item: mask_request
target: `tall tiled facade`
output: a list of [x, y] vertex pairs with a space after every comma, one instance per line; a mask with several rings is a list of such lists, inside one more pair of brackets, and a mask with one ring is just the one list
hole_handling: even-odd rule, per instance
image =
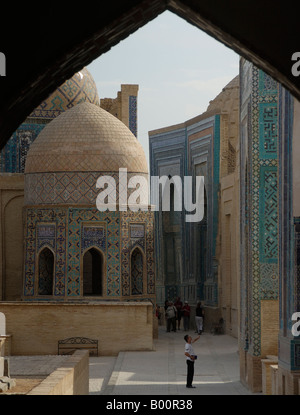
[[156, 243], [157, 267], [157, 299], [160, 304], [164, 303], [165, 299], [174, 299], [177, 295], [187, 300], [194, 305], [197, 299], [206, 299], [211, 305], [218, 304], [217, 276], [213, 264], [216, 242], [218, 218], [218, 201], [214, 191], [219, 179], [218, 163], [214, 163], [214, 148], [218, 148], [219, 144], [220, 125], [219, 116], [214, 114], [206, 117], [199, 117], [188, 123], [160, 130], [152, 131], [150, 135], [150, 166], [151, 176], [166, 176], [170, 178], [178, 175], [181, 179], [185, 176], [195, 177], [201, 175], [205, 178], [205, 191], [207, 203], [206, 210], [215, 213], [211, 215], [206, 215], [200, 223], [187, 223], [185, 219], [185, 212], [156, 212]]
[[241, 236], [242, 245], [241, 258], [242, 263], [241, 272], [242, 293], [248, 292], [252, 300], [246, 305], [246, 295], [242, 297], [242, 302], [245, 302], [242, 307], [241, 330], [241, 341], [245, 342], [249, 351], [255, 356], [261, 356], [261, 302], [267, 300], [273, 300], [272, 304], [276, 304], [277, 315], [278, 313], [278, 229], [279, 224], [278, 217], [278, 87], [277, 83], [262, 71], [247, 62], [241, 61], [241, 141], [240, 145], [241, 159]]
[[[180, 124], [149, 132], [150, 154], [150, 171], [152, 176], [180, 177], [184, 184], [184, 176], [192, 177], [195, 184], [196, 176], [203, 176], [205, 185], [204, 216], [201, 221], [190, 223], [185, 220], [186, 212], [165, 212], [160, 209], [156, 214], [155, 229], [157, 265], [157, 281], [156, 290], [158, 303], [163, 304], [165, 300], [173, 300], [178, 296], [187, 301], [194, 307], [197, 301], [202, 301], [206, 311], [206, 329], [221, 317], [228, 304], [226, 297], [234, 274], [236, 280], [236, 267], [227, 274], [227, 287], [222, 287], [220, 271], [227, 259], [222, 258], [220, 244], [226, 240], [224, 233], [221, 238], [221, 227], [220, 219], [226, 203], [226, 215], [234, 214], [230, 197], [227, 193], [233, 194], [233, 173], [236, 169], [236, 147], [238, 140], [238, 116], [239, 80], [237, 76], [232, 82], [228, 84], [216, 99], [210, 103], [207, 111], [199, 116]], [[232, 310], [228, 310], [228, 332], [232, 331], [237, 337], [237, 312], [232, 319], [234, 328], [231, 327], [230, 317]], [[235, 297], [233, 304], [237, 303], [237, 292], [228, 294]], [[227, 177], [227, 183], [222, 185], [225, 177]], [[224, 193], [227, 201], [222, 202]], [[225, 270], [222, 276], [225, 282]], [[228, 175], [232, 174], [228, 182]]]
[[297, 103], [287, 91], [270, 77], [250, 63], [241, 58], [240, 72], [241, 84], [241, 138], [240, 142], [241, 162], [241, 277], [240, 346], [242, 380], [247, 382], [251, 390], [258, 391], [262, 390], [262, 361], [269, 355], [278, 357], [277, 377], [275, 394], [299, 394], [297, 377], [300, 369], [299, 351], [300, 349], [298, 336], [293, 336], [292, 331], [293, 324], [292, 315], [299, 310], [299, 282], [298, 229], [298, 212], [295, 203], [299, 189], [296, 179], [299, 175], [298, 165], [294, 163], [299, 147], [295, 146], [299, 132], [297, 121], [299, 114], [295, 110]]

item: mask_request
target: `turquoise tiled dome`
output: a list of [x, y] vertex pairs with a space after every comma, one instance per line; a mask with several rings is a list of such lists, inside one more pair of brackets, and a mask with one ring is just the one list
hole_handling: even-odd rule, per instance
[[29, 118], [36, 118], [51, 119], [55, 118], [63, 112], [82, 102], [88, 102], [99, 105], [99, 98], [95, 82], [89, 71], [85, 68], [84, 68], [78, 72], [70, 79], [65, 82], [30, 114]]

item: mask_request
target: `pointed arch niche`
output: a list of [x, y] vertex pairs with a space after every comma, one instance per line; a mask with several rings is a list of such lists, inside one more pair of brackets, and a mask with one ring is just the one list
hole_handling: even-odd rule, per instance
[[54, 272], [54, 254], [50, 248], [44, 247], [40, 252], [38, 258], [38, 295], [48, 295], [53, 296]]
[[146, 288], [145, 273], [145, 259], [144, 254], [139, 247], [135, 247], [131, 253], [130, 262], [130, 271], [131, 291], [131, 295], [140, 295], [144, 294]]
[[103, 296], [104, 272], [104, 257], [102, 253], [98, 248], [92, 247], [85, 251], [82, 261], [82, 290], [83, 296]]

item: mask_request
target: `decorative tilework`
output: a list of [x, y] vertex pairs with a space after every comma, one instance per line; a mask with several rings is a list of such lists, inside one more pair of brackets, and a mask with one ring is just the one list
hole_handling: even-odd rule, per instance
[[27, 153], [31, 144], [42, 130], [46, 126], [42, 124], [24, 123], [15, 131], [2, 150], [0, 154], [0, 172], [19, 173], [24, 173], [25, 164]]
[[266, 159], [270, 158], [275, 159], [277, 158], [277, 143], [278, 139], [277, 122], [278, 124], [277, 115], [278, 110], [276, 103], [259, 103], [259, 133], [261, 138], [260, 141], [260, 159]]
[[45, 125], [65, 111], [82, 102], [89, 102], [93, 104], [99, 105], [99, 99], [96, 85], [88, 69], [84, 68], [63, 84], [31, 113], [28, 118], [14, 133], [0, 153], [0, 172], [20, 173], [24, 172], [26, 158], [29, 147], [33, 142], [45, 126]]
[[99, 106], [99, 99], [96, 85], [91, 75], [87, 69], [85, 68], [78, 72], [70, 79], [65, 82], [33, 111], [30, 115], [31, 118], [37, 118], [54, 119], [63, 112], [82, 102], [90, 102]]
[[294, 281], [295, 291], [295, 301], [293, 313], [295, 311], [299, 311], [300, 309], [300, 218], [298, 217], [294, 219], [295, 223], [294, 230], [295, 246], [294, 251], [294, 266], [295, 268], [294, 273], [295, 283]]
[[137, 97], [135, 96], [130, 95], [129, 98], [129, 128], [132, 133], [137, 137]]
[[95, 244], [99, 247], [104, 246], [103, 237], [98, 238], [98, 243], [94, 238], [95, 232], [92, 238], [88, 239], [80, 236], [81, 230], [86, 227], [85, 223], [88, 222], [90, 227], [93, 221], [93, 228], [98, 228], [98, 237], [100, 236], [100, 228], [104, 228], [103, 223], [106, 223], [106, 243], [107, 248], [106, 275], [107, 282], [105, 295], [113, 297], [120, 297], [120, 275], [121, 271], [120, 262], [120, 245], [119, 212], [100, 212], [96, 209], [92, 208], [68, 208], [68, 243], [67, 266], [68, 277], [67, 280], [67, 295], [71, 297], [81, 296], [80, 287], [80, 277], [81, 273], [80, 266], [80, 252], [83, 248], [79, 249], [82, 242], [87, 248]]
[[145, 225], [143, 224], [130, 224], [130, 245], [132, 250], [135, 246], [140, 246], [145, 252]]
[[278, 263], [278, 186], [278, 178], [277, 167], [271, 167], [261, 166], [260, 171], [260, 214], [259, 218], [260, 228], [260, 246], [259, 244], [260, 261], [267, 263]]
[[106, 233], [107, 235], [106, 227], [106, 223], [102, 226], [95, 226], [94, 224], [90, 224], [88, 225], [82, 224], [82, 229], [81, 236], [82, 234], [81, 245], [81, 252], [82, 252], [91, 247], [98, 246], [104, 254], [106, 251]]
[[[154, 254], [153, 213], [149, 211], [145, 212], [140, 211], [136, 212], [132, 212], [128, 210], [127, 212], [123, 212], [121, 218], [122, 246], [121, 260], [122, 266], [122, 287], [124, 296], [130, 296], [130, 255], [135, 246], [138, 245], [143, 248], [146, 259], [146, 265], [147, 281], [146, 294], [151, 295], [155, 295], [155, 271]], [[131, 238], [131, 226], [141, 225], [146, 227], [145, 228], [144, 242], [141, 238]]]
[[[54, 296], [63, 296], [65, 291], [65, 273], [66, 253], [65, 249], [66, 243], [66, 210], [62, 208], [51, 209], [25, 208], [25, 243], [24, 247], [25, 251], [24, 258], [25, 277], [24, 292], [24, 297], [38, 295], [35, 291], [35, 281], [37, 274], [35, 269], [36, 263], [36, 256], [38, 252], [37, 246], [51, 246], [51, 236], [48, 244], [43, 244], [46, 233], [40, 230], [47, 223], [52, 226], [55, 224], [56, 230], [55, 259], [55, 267]], [[52, 234], [49, 227], [47, 233]]]
[[[189, 121], [179, 126], [174, 126], [167, 129], [159, 130], [150, 134], [150, 168], [151, 176], [174, 175], [194, 177], [200, 175], [205, 175], [206, 212], [210, 214], [205, 216], [200, 224], [189, 224], [184, 222], [184, 215], [170, 214], [163, 212], [156, 212], [155, 228], [157, 268], [157, 285], [159, 294], [160, 286], [164, 288], [166, 298], [173, 299], [177, 294], [193, 303], [200, 299], [208, 306], [218, 307], [218, 274], [216, 270], [215, 261], [219, 220], [220, 170], [221, 118], [218, 113], [220, 106], [214, 115], [200, 117], [193, 122]], [[238, 97], [238, 88], [235, 93]]]
[[259, 87], [260, 95], [262, 96], [273, 95], [277, 95], [278, 89], [278, 85], [276, 81], [264, 72], [261, 70], [259, 70]]
[[56, 232], [56, 228], [55, 223], [53, 224], [49, 224], [37, 223], [37, 250], [39, 251], [42, 247], [46, 246], [50, 246], [53, 249], [55, 249]]
[[[242, 130], [247, 137], [241, 141], [241, 154], [248, 154], [248, 160], [242, 159], [245, 165], [241, 164], [241, 171], [245, 170], [245, 184], [246, 192], [241, 192], [244, 198], [240, 201], [244, 207], [241, 211], [241, 219], [243, 224], [241, 236], [245, 241], [246, 251], [241, 251], [242, 255], [246, 255], [243, 260], [241, 287], [245, 290], [248, 300], [243, 303], [242, 315], [241, 322], [241, 340], [252, 355], [259, 356], [261, 352], [261, 312], [260, 305], [262, 299], [277, 299], [279, 287], [278, 268], [278, 133], [277, 129], [278, 115], [278, 92], [277, 83], [262, 71], [252, 65], [252, 71], [247, 67], [247, 81], [252, 83], [250, 88], [245, 88], [250, 94], [248, 98], [241, 98], [243, 105], [241, 112], [247, 122], [247, 129]], [[243, 79], [243, 65], [241, 75]]]
[[277, 299], [278, 295], [278, 288], [279, 284], [278, 277], [278, 268], [277, 264], [260, 264], [260, 297], [265, 300], [268, 299]]
[[[122, 186], [119, 182], [119, 173], [113, 172], [59, 172], [55, 173], [36, 173], [26, 174], [25, 179], [25, 205], [48, 204], [86, 204], [95, 205], [97, 196], [101, 190], [96, 187], [97, 179], [102, 175], [108, 175], [114, 179], [117, 186], [116, 203], [118, 203], [119, 186]], [[128, 198], [136, 189], [128, 189], [128, 182], [136, 173], [127, 173], [126, 189]], [[148, 175], [139, 174], [146, 179], [148, 179]]]

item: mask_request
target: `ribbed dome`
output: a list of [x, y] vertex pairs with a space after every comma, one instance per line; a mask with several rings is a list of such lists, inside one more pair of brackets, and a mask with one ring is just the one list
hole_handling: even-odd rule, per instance
[[88, 102], [99, 105], [99, 98], [95, 82], [89, 71], [85, 67], [81, 70], [74, 74], [72, 78], [66, 81], [58, 88], [44, 101], [30, 114], [29, 118], [35, 118], [52, 119], [56, 117], [66, 110], [70, 109], [79, 103]]
[[32, 144], [27, 155], [25, 173], [54, 172], [89, 172], [93, 171], [104, 172], [118, 172], [120, 168], [127, 168], [127, 172], [142, 173], [148, 173], [148, 166], [143, 148], [131, 131], [118, 119], [98, 106], [90, 103], [85, 102], [77, 105], [71, 109], [64, 112], [47, 125]]

